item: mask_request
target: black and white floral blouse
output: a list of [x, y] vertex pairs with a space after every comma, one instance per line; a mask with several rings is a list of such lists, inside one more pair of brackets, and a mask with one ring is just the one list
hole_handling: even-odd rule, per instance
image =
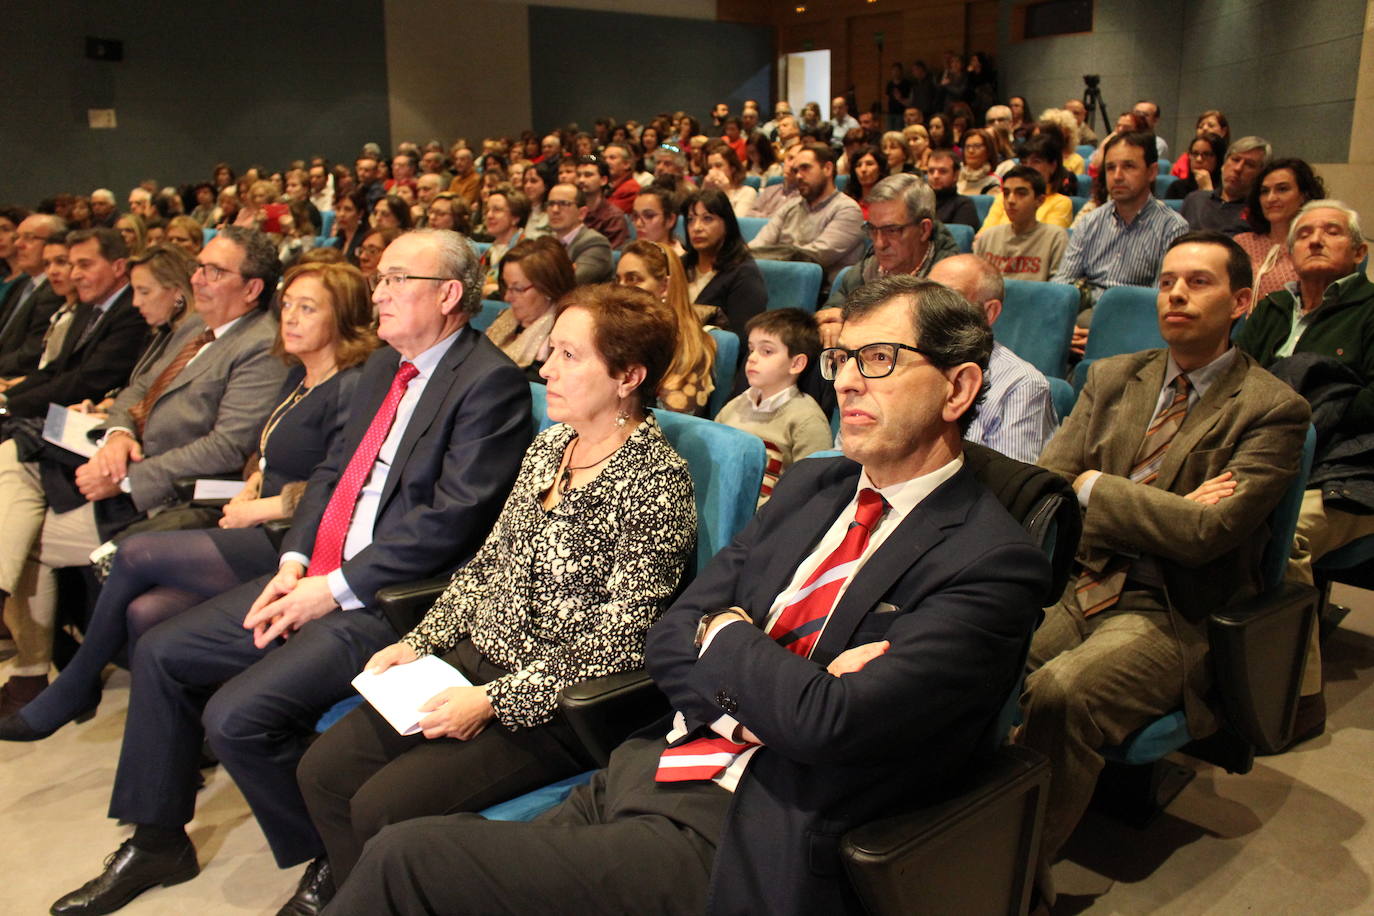
[[645, 631], [662, 613], [695, 549], [696, 515], [691, 478], [685, 461], [671, 448], [651, 412], [593, 480], [569, 492], [548, 512], [540, 503], [557, 476], [564, 450], [576, 433], [559, 423], [537, 436], [525, 454], [518, 478], [489, 537], [471, 561], [455, 573], [446, 591], [403, 641], [420, 655], [445, 653], [465, 636], [493, 663], [513, 672], [485, 685], [498, 719], [509, 728], [537, 726], [553, 718], [558, 690], [577, 681], [643, 667]]

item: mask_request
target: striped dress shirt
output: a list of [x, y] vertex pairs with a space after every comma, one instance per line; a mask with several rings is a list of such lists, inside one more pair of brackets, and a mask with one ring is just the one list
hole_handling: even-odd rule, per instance
[[1153, 196], [1128, 225], [1120, 218], [1114, 205], [1105, 205], [1092, 210], [1072, 232], [1070, 242], [1052, 282], [1067, 283], [1084, 280], [1098, 291], [1119, 285], [1154, 286], [1166, 248], [1175, 238], [1189, 231], [1188, 221]]
[[1011, 458], [1033, 464], [1057, 428], [1058, 423], [1047, 380], [1033, 365], [1020, 358], [1002, 344], [994, 342], [987, 375], [988, 389], [964, 438], [983, 445]]

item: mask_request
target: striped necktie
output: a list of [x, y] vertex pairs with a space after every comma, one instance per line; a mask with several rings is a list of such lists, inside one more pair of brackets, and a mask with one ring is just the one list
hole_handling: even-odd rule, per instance
[[[1180, 374], [1173, 382], [1174, 395], [1170, 402], [1150, 424], [1137, 452], [1130, 478], [1134, 482], [1149, 486], [1156, 481], [1167, 449], [1186, 419], [1189, 406], [1190, 385], [1186, 375]], [[1113, 555], [1099, 570], [1084, 569], [1077, 579], [1075, 589], [1078, 605], [1085, 619], [1117, 604], [1129, 574], [1130, 562], [1127, 558]]]
[[[779, 614], [767, 635], [789, 650], [804, 657], [809, 656], [843, 588], [856, 569], [868, 545], [872, 531], [889, 505], [875, 489], [865, 488], [859, 494], [855, 516], [841, 542], [814, 571]], [[655, 778], [658, 783], [715, 779], [754, 745], [733, 741], [714, 734], [674, 743], [662, 752]]]

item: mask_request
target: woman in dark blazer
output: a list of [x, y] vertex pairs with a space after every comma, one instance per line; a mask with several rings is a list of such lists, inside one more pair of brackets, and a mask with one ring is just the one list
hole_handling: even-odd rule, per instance
[[768, 297], [762, 274], [742, 237], [732, 206], [724, 193], [715, 189], [707, 189], [688, 199], [682, 209], [689, 242], [683, 261], [695, 305], [715, 307], [726, 317], [726, 327], [741, 335], [748, 320], [766, 309]]
[[296, 364], [263, 428], [258, 456], [242, 492], [225, 506], [217, 528], [137, 533], [121, 539], [80, 649], [56, 681], [20, 711], [0, 720], [0, 740], [37, 740], [94, 708], [99, 699], [101, 671], [119, 652], [155, 624], [277, 567], [277, 547], [262, 523], [291, 517], [313, 468], [326, 457], [333, 439], [345, 423], [362, 364], [378, 343], [371, 330], [371, 304], [361, 272], [348, 264], [310, 262], [288, 271], [282, 297], [281, 330], [275, 349], [284, 360]]

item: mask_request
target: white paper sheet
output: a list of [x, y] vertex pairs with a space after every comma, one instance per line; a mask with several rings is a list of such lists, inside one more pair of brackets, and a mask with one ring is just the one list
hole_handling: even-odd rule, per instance
[[83, 457], [90, 458], [97, 452], [98, 446], [88, 438], [88, 433], [102, 424], [106, 418], [100, 415], [87, 414], [55, 404], [50, 403], [43, 428], [43, 437], [45, 441], [63, 448]]
[[410, 735], [419, 731], [418, 722], [429, 714], [420, 712], [418, 708], [441, 691], [457, 686], [471, 686], [470, 682], [456, 668], [433, 655], [423, 657], [409, 664], [392, 666], [379, 675], [363, 672], [353, 679], [352, 685], [401, 735]]
[[242, 491], [247, 482], [240, 480], [205, 479], [197, 479], [195, 485], [192, 499], [197, 500], [209, 500], [232, 499]]

